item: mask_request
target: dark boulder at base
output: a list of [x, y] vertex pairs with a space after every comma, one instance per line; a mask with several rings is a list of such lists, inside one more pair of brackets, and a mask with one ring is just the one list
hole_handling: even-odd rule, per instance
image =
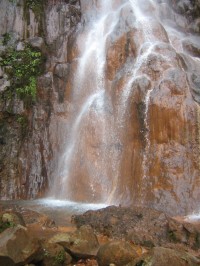
[[127, 242], [119, 241], [114, 241], [112, 242], [104, 244], [106, 245], [101, 246], [97, 254], [97, 260], [99, 264], [99, 266], [105, 266], [113, 264], [117, 266], [120, 266], [125, 265], [137, 257], [137, 254], [133, 247]]
[[94, 211], [88, 211], [80, 215], [76, 215], [71, 218], [78, 228], [83, 225], [89, 225], [97, 232], [111, 238], [120, 239], [124, 239], [127, 241], [143, 247], [152, 248], [158, 246], [168, 247], [168, 244], [179, 244], [187, 248], [190, 248], [197, 251], [200, 247], [200, 222], [195, 222], [184, 217], [171, 217], [162, 212], [147, 208], [139, 207], [136, 206], [131, 208], [125, 207], [110, 206], [105, 208]]
[[72, 217], [73, 221], [78, 227], [82, 225], [88, 224], [98, 232], [105, 235], [109, 237], [114, 237], [119, 239], [124, 238], [133, 242], [140, 245], [154, 246], [159, 245], [167, 240], [168, 236], [168, 217], [164, 213], [154, 210], [147, 208], [134, 207], [132, 208], [124, 207], [111, 206], [95, 211], [88, 211], [81, 215], [76, 215]]
[[41, 265], [44, 266], [48, 266], [53, 265], [57, 266], [68, 265], [71, 263], [72, 259], [72, 257], [67, 253], [66, 253], [64, 249], [61, 245], [57, 244], [52, 244], [45, 241], [42, 245], [44, 252], [44, 258]]
[[3, 255], [0, 253], [0, 265], [5, 266], [15, 266], [15, 263], [14, 262], [10, 257]]

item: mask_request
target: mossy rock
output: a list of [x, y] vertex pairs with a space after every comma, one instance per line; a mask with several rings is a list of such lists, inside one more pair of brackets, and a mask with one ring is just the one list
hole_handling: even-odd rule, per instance
[[25, 223], [21, 214], [16, 212], [5, 212], [0, 215], [0, 233], [7, 229], [7, 228], [14, 227], [18, 225], [26, 226], [25, 225]]
[[77, 231], [70, 233], [61, 233], [57, 234], [49, 240], [49, 243], [55, 243], [59, 244], [64, 247], [64, 249], [70, 252], [74, 257], [79, 258], [89, 258], [95, 256], [96, 256], [99, 246], [98, 240], [91, 227], [89, 226], [83, 226], [81, 227]]
[[47, 265], [58, 266], [67, 265], [71, 263], [72, 259], [72, 258], [69, 254], [65, 252], [64, 248], [60, 245], [55, 243], [53, 244], [47, 242], [43, 242], [42, 245], [44, 252], [44, 258], [42, 262], [42, 266], [49, 266]]

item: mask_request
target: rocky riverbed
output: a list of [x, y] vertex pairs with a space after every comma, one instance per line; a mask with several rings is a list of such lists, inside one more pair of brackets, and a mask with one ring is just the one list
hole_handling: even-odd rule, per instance
[[164, 213], [151, 209], [136, 207], [130, 208], [119, 206], [110, 206], [97, 210], [86, 211], [85, 213], [72, 215], [70, 224], [69, 220], [71, 213], [68, 216], [68, 222], [66, 219], [66, 211], [63, 209], [63, 221], [61, 213], [55, 222], [51, 217], [56, 217], [56, 210], [52, 211], [47, 215], [42, 212], [34, 211], [33, 208], [27, 205], [22, 207], [18, 204], [0, 204], [0, 265], [5, 266], [23, 265], [30, 266], [62, 266], [70, 265], [105, 266], [109, 265], [146, 266], [169, 266], [167, 265], [181, 266], [192, 265], [190, 266], [200, 265], [200, 220], [190, 220], [185, 217], [170, 217]]

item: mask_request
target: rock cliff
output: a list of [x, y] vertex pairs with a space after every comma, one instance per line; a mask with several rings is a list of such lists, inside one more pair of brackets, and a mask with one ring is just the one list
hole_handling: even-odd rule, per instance
[[[0, 29], [1, 40], [0, 51], [1, 55], [0, 106], [0, 187], [2, 199], [23, 198], [27, 198], [36, 197], [43, 194], [49, 185], [48, 177], [53, 163], [52, 160], [57, 150], [55, 146], [59, 145], [58, 141], [61, 137], [60, 123], [62, 124], [62, 117], [65, 111], [63, 108], [63, 97], [68, 68], [67, 57], [67, 47], [69, 37], [75, 29], [80, 20], [80, 8], [79, 1], [33, 1], [19, 0], [15, 1], [1, 0]], [[30, 83], [25, 84], [25, 72], [37, 79], [37, 89]], [[17, 77], [11, 83], [8, 68], [15, 69], [15, 76], [17, 75], [17, 71], [21, 71], [23, 76]], [[39, 53], [38, 58], [28, 57], [29, 53], [31, 54], [35, 52]], [[34, 60], [42, 60], [42, 63], [35, 66], [33, 64]], [[4, 62], [7, 57], [12, 59], [8, 62]], [[30, 69], [35, 67], [33, 74]], [[23, 63], [17, 66], [18, 61]], [[20, 54], [25, 53], [25, 58]]]
[[[200, 201], [199, 136], [200, 132], [199, 83], [200, 57], [198, 18], [200, 4], [186, 1], [171, 1], [171, 8], [166, 1], [112, 1], [113, 12], [110, 12], [102, 31], [107, 40], [102, 43], [105, 47], [105, 55], [100, 54], [101, 47], [93, 48], [88, 42], [91, 30], [101, 28], [95, 22], [100, 11], [100, 1], [55, 1], [1, 0], [0, 23], [1, 46], [0, 129], [0, 190], [2, 199], [19, 198], [32, 198], [46, 195], [48, 190], [56, 197], [62, 192], [62, 197], [79, 201], [105, 201], [126, 204], [140, 204], [164, 210], [172, 214], [185, 213], [197, 209]], [[90, 94], [100, 83], [105, 89], [105, 93]], [[20, 75], [16, 63], [25, 58], [24, 66], [26, 70], [20, 68]], [[65, 183], [60, 177], [61, 173], [70, 176]], [[27, 70], [31, 73], [32, 78], [25, 83]], [[104, 57], [103, 69], [98, 60]], [[70, 166], [67, 170], [62, 167], [70, 161]], [[92, 57], [88, 56], [93, 49], [97, 52]], [[68, 156], [64, 155], [68, 140]], [[16, 79], [11, 79], [11, 73], [15, 73]], [[81, 59], [85, 56], [86, 60], [83, 65]], [[37, 90], [33, 81], [37, 79]], [[77, 136], [76, 143], [71, 141]], [[101, 35], [97, 35], [100, 43]], [[98, 78], [93, 74], [98, 72]], [[24, 53], [29, 55], [28, 60]], [[196, 27], [192, 22], [194, 18]]]

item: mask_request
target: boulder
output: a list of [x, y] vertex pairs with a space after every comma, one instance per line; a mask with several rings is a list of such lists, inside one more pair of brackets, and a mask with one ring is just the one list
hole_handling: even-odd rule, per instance
[[60, 245], [55, 243], [56, 244], [53, 244], [46, 242], [42, 244], [42, 245], [44, 252], [44, 258], [42, 262], [42, 266], [47, 266], [52, 265], [59, 266], [71, 264], [72, 258], [69, 254], [65, 252], [64, 248]]
[[[42, 250], [37, 240], [32, 239], [29, 235], [26, 228], [20, 225], [18, 225], [15, 227], [9, 228], [5, 230], [5, 231], [1, 233], [0, 242], [0, 252], [1, 256], [8, 257], [9, 257], [10, 261], [14, 261], [14, 263], [20, 266], [20, 265], [24, 265], [33, 261], [40, 261], [42, 258]], [[3, 264], [6, 265], [8, 264]]]
[[113, 264], [117, 266], [119, 265], [120, 266], [125, 265], [129, 262], [133, 260], [137, 257], [137, 254], [133, 247], [127, 242], [119, 241], [115, 241], [107, 243], [105, 245], [101, 246], [97, 254], [97, 259], [100, 266], [105, 266]]
[[199, 265], [200, 261], [188, 253], [161, 247], [154, 247], [150, 252], [135, 260], [127, 264], [126, 266], [136, 266], [140, 265], [141, 266], [150, 266], [148, 265], [155, 266], [170, 266], [168, 265], [177, 266], [195, 266]]
[[61, 245], [74, 256], [78, 258], [84, 258], [96, 256], [99, 246], [98, 240], [91, 227], [89, 226], [83, 226], [81, 227], [77, 231], [70, 233], [61, 233], [57, 234], [49, 240], [49, 243], [56, 243]]
[[98, 232], [107, 236], [112, 237], [119, 238], [123, 238], [136, 244], [148, 246], [156, 246], [161, 244], [161, 242], [165, 242], [167, 239], [168, 222], [167, 217], [164, 213], [148, 208], [136, 207], [129, 208], [125, 207], [110, 206], [105, 208], [94, 211], [88, 211], [83, 214], [73, 216], [73, 221], [78, 227], [83, 225], [88, 224]]

